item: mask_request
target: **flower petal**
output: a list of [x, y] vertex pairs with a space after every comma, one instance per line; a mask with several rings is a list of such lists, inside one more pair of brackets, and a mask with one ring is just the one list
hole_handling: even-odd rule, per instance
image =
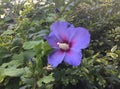
[[64, 63], [65, 62], [71, 65], [76, 66], [80, 65], [82, 57], [81, 49], [79, 52], [74, 50], [72, 50], [67, 53], [66, 54], [64, 59]]
[[67, 22], [61, 21], [57, 21], [53, 23], [50, 28], [51, 30], [59, 40], [63, 41], [64, 40], [68, 40], [69, 36], [70, 36], [68, 28], [73, 28], [75, 27], [71, 24]]
[[58, 48], [58, 47], [57, 43], [60, 42], [56, 37], [52, 31], [47, 38], [46, 38], [49, 44], [52, 48]]
[[88, 47], [88, 46], [90, 42], [90, 34], [87, 29], [80, 27], [76, 28], [75, 27], [75, 31], [73, 37], [71, 38], [72, 48], [73, 49], [79, 49], [77, 50], [83, 49], [87, 47]]
[[65, 57], [65, 53], [59, 50], [54, 50], [48, 57], [48, 63], [53, 67], [57, 67], [59, 63], [60, 64], [62, 62], [64, 57]]

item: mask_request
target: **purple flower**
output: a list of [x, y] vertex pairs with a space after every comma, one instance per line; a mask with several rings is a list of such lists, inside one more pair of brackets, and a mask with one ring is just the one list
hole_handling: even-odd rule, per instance
[[68, 64], [70, 65], [77, 66], [81, 63], [82, 55], [82, 49], [86, 48], [89, 45], [90, 41], [90, 36], [89, 32], [85, 28], [79, 27], [76, 28], [71, 24], [67, 22], [61, 21], [57, 21], [53, 23], [50, 28], [51, 30], [51, 32], [47, 38], [47, 40], [50, 46], [55, 49], [48, 57], [48, 63], [53, 67], [55, 67], [63, 61]]

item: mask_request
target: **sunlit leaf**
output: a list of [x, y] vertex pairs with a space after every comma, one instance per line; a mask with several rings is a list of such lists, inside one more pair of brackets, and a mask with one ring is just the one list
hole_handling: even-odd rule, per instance
[[116, 45], [112, 47], [111, 52], [112, 52], [116, 51], [117, 47], [117, 45]]
[[115, 59], [119, 56], [115, 53], [107, 53], [107, 56], [111, 56], [114, 60]]

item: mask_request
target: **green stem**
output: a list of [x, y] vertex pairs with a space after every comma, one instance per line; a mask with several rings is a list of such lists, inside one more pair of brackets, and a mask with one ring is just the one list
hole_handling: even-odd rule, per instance
[[33, 89], [37, 89], [37, 78], [35, 76], [34, 80], [34, 84]]

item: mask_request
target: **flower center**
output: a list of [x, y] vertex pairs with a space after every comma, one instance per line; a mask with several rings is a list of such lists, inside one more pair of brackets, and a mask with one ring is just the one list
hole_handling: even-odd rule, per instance
[[58, 41], [57, 45], [58, 45], [60, 49], [65, 50], [65, 51], [69, 49], [69, 45], [66, 43], [59, 43]]

